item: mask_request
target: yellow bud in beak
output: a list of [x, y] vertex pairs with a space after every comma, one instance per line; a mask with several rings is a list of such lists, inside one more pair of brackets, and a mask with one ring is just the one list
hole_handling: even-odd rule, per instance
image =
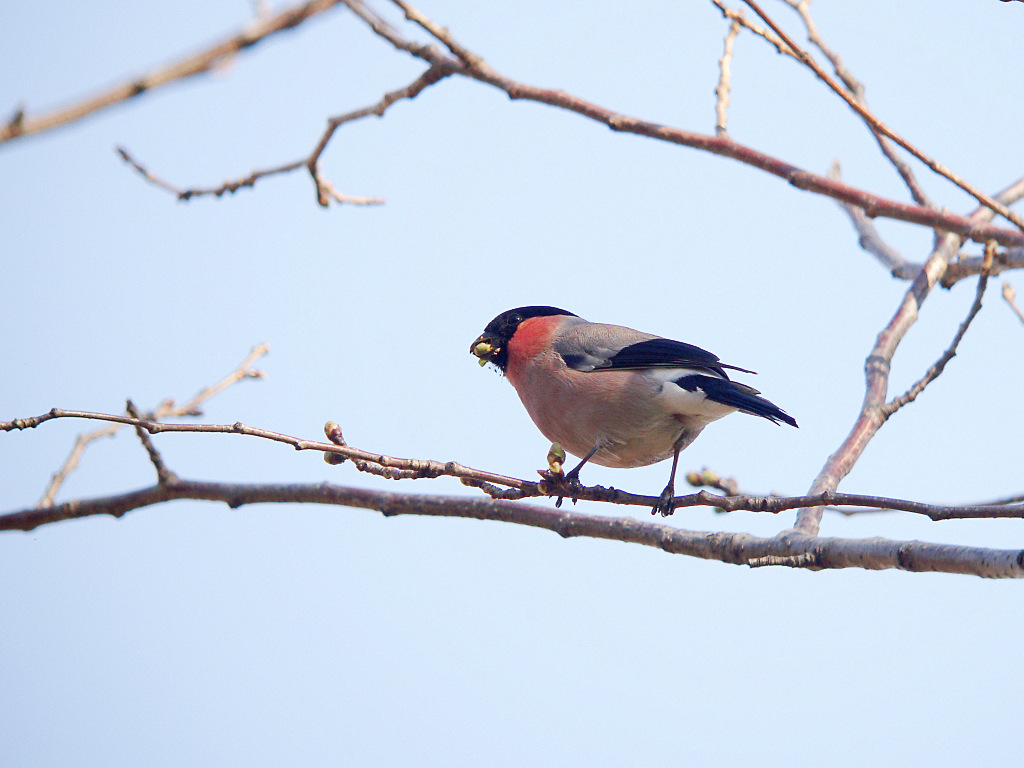
[[471, 353], [479, 358], [479, 364], [482, 368], [491, 360], [497, 351], [496, 347], [481, 336], [473, 344], [470, 349]]

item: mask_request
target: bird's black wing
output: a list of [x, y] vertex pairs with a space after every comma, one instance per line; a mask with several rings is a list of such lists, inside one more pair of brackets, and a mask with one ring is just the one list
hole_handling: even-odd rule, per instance
[[728, 379], [723, 368], [749, 373], [755, 372], [735, 366], [722, 363], [717, 356], [697, 346], [664, 338], [654, 338], [626, 346], [607, 359], [606, 363], [597, 368], [601, 370], [614, 369], [638, 369], [656, 367], [688, 368], [709, 371]]

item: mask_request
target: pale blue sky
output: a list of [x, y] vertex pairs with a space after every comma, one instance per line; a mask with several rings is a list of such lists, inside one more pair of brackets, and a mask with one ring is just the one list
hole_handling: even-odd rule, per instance
[[[846, 433], [863, 397], [863, 360], [905, 289], [862, 251], [838, 206], [735, 162], [628, 135], [464, 81], [444, 82], [376, 119], [343, 127], [323, 158], [326, 175], [346, 194], [386, 197], [385, 207], [318, 209], [308, 177], [296, 173], [222, 199], [182, 203], [141, 181], [114, 156], [116, 144], [174, 183], [208, 185], [308, 154], [328, 116], [364, 106], [415, 79], [423, 66], [391, 49], [343, 10], [261, 45], [216, 74], [173, 86], [69, 128], [0, 148], [5, 291], [0, 307], [0, 419], [36, 415], [54, 407], [117, 412], [129, 395], [144, 409], [220, 379], [259, 341], [271, 344], [264, 381], [243, 383], [208, 404], [205, 421], [240, 422], [316, 439], [328, 418], [340, 422], [351, 444], [396, 455], [450, 460], [529, 478], [548, 451], [507, 382], [478, 367], [467, 346], [496, 313], [519, 304], [555, 304], [588, 317], [683, 339], [760, 373], [752, 383], [801, 422], [798, 431], [735, 415], [711, 427], [681, 458], [683, 470], [711, 466], [754, 492], [802, 493]], [[560, 539], [546, 532], [465, 520], [388, 519], [357, 509], [286, 506], [240, 508], [180, 502], [113, 519], [95, 518], [0, 535], [0, 763], [6, 766], [532, 766], [876, 764], [1003, 764], [1019, 756], [1020, 585], [944, 575], [743, 569], [611, 542]], [[990, 193], [1024, 175], [1020, 135], [1023, 4], [938, 2], [919, 7], [819, 0], [813, 9], [822, 33], [867, 86], [870, 104], [895, 130]], [[480, 4], [422, 0], [418, 6], [507, 76], [568, 91], [624, 113], [710, 134], [724, 24], [711, 2]], [[1024, 327], [1000, 300], [999, 279], [947, 373], [882, 429], [842, 489], [950, 504], [1020, 493]], [[0, 110], [48, 108], [199, 48], [249, 20], [249, 2], [52, 2], [0, 6]], [[862, 125], [808, 73], [747, 34], [736, 43], [730, 129], [734, 138], [819, 173], [838, 157], [851, 184], [905, 200], [905, 191]], [[160, 435], [155, 442], [178, 474], [199, 479], [337, 483], [422, 492], [472, 493], [450, 478], [397, 486], [283, 447], [231, 436]], [[0, 511], [33, 505], [83, 425], [64, 421], [0, 438]], [[826, 518], [822, 533], [1022, 547], [1021, 521], [932, 523], [900, 514]], [[973, 299], [974, 281], [933, 293], [893, 364], [893, 391], [906, 389], [945, 348]], [[151, 484], [153, 469], [128, 432], [92, 447], [60, 498], [101, 495]], [[793, 518], [683, 510], [670, 521], [683, 528], [775, 534]], [[588, 469], [584, 480], [656, 495], [668, 466], [631, 470]], [[880, 230], [910, 260], [926, 256], [930, 232], [884, 221]], [[917, 168], [936, 202], [962, 213], [974, 208], [963, 192]], [[786, 5], [764, 6], [800, 33]], [[619, 514], [625, 510], [580, 503], [579, 510]]]

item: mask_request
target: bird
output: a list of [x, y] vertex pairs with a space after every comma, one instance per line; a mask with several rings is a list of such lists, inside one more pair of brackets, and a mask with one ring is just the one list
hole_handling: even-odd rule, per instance
[[469, 349], [482, 366], [492, 364], [509, 380], [541, 434], [581, 460], [563, 479], [578, 490], [580, 469], [589, 462], [612, 468], [639, 467], [673, 459], [668, 482], [653, 507], [652, 514], [671, 515], [674, 510], [674, 485], [679, 456], [711, 422], [737, 411], [797, 427], [795, 419], [752, 387], [732, 380], [726, 370], [750, 374], [754, 371], [721, 362], [719, 357], [697, 346], [616, 325], [589, 322], [573, 313], [553, 306], [525, 306], [504, 311], [488, 323]]

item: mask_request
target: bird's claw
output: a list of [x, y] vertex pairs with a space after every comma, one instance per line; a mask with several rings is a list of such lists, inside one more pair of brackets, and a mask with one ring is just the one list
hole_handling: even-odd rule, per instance
[[674, 488], [670, 487], [666, 487], [659, 497], [652, 509], [651, 515], [655, 515], [659, 514], [664, 517], [671, 516], [674, 512]]
[[555, 507], [560, 508], [565, 497], [569, 497], [575, 505], [583, 486], [574, 473], [563, 474], [550, 471], [538, 471], [545, 481], [544, 485], [548, 486], [545, 490], [550, 494], [552, 490], [556, 490], [558, 494]]

